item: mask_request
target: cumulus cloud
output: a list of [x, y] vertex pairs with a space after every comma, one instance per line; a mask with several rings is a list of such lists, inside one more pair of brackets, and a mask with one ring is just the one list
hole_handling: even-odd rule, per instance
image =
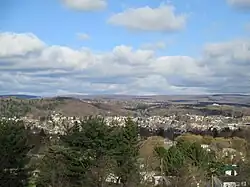
[[21, 55], [25, 55], [30, 52], [33, 52], [38, 51], [44, 48], [45, 47], [45, 43], [40, 40], [34, 35], [31, 33], [27, 33], [23, 34], [11, 33], [7, 32], [5, 33], [0, 33], [0, 43], [1, 48], [0, 53], [0, 57], [5, 57]]
[[183, 14], [177, 14], [176, 15], [174, 6], [168, 5], [161, 5], [157, 8], [151, 8], [147, 6], [146, 7], [136, 8], [130, 8], [122, 12], [113, 15], [108, 19], [108, 23], [115, 25], [124, 27], [131, 30], [152, 31], [171, 32], [180, 30], [184, 28], [186, 23], [187, 15]]
[[98, 94], [113, 94], [117, 93], [124, 94], [185, 94], [219, 92], [234, 92], [249, 93], [250, 77], [250, 40], [237, 40], [228, 42], [208, 44], [204, 46], [204, 51], [198, 59], [187, 56], [157, 56], [154, 50], [144, 49], [135, 49], [130, 46], [121, 45], [114, 47], [111, 51], [100, 53], [96, 53], [89, 49], [74, 49], [64, 46], [60, 46], [56, 45], [52, 46], [46, 44], [33, 34], [27, 33], [18, 34], [16, 33], [0, 33], [0, 87], [1, 93], [32, 93], [40, 95], [67, 93]]
[[228, 3], [232, 6], [236, 8], [245, 9], [250, 9], [250, 0], [227, 0]]
[[106, 8], [107, 5], [106, 0], [62, 0], [65, 5], [70, 8], [74, 10], [81, 11], [90, 11], [101, 10], [105, 8]]
[[[246, 67], [250, 66], [250, 40], [245, 39], [247, 40], [237, 40], [228, 42], [220, 43], [207, 44], [204, 48], [204, 58], [209, 60], [211, 59], [215, 60], [209, 65], [211, 65], [215, 64], [217, 69], [219, 64], [220, 65], [224, 68], [231, 68], [235, 66], [239, 66], [238, 67], [242, 66]], [[229, 67], [224, 67], [222, 66], [226, 65]]]

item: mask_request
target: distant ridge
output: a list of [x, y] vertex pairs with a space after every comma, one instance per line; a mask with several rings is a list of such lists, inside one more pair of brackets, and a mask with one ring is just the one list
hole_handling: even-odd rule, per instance
[[219, 94], [215, 94], [193, 95], [141, 95], [120, 95], [116, 94], [110, 95], [112, 94], [96, 95], [85, 95], [75, 94], [67, 95], [41, 96], [21, 94], [12, 94], [0, 95], [0, 99], [2, 98], [6, 98], [13, 97], [19, 99], [39, 99], [44, 98], [42, 99], [67, 100], [90, 100], [94, 99], [101, 100], [112, 100], [116, 101], [117, 100], [121, 101], [134, 100], [139, 100], [150, 101], [150, 100], [159, 102], [168, 102], [172, 104], [186, 104], [209, 103], [213, 104], [213, 103], [233, 105], [246, 105], [246, 106], [250, 105], [250, 95], [248, 94], [239, 94], [235, 93], [227, 94], [223, 94], [217, 93]]
[[31, 99], [42, 98], [40, 96], [30, 95], [16, 94], [11, 94], [9, 95], [0, 95], [0, 98], [4, 98], [13, 97], [20, 99]]
[[232, 93], [233, 94], [214, 94], [210, 96], [249, 96], [249, 94], [240, 94], [234, 93], [236, 94]]

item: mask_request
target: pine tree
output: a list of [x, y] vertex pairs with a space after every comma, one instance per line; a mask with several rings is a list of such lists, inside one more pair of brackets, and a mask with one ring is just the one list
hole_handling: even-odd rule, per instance
[[122, 128], [118, 131], [116, 136], [118, 145], [116, 146], [115, 147], [114, 158], [116, 162], [116, 169], [115, 173], [118, 177], [118, 179], [120, 179], [123, 186], [128, 186], [132, 184], [137, 184], [140, 182], [139, 171], [138, 161], [139, 153], [139, 138], [138, 134], [139, 134], [138, 124], [133, 121], [131, 120], [133, 119], [128, 118], [125, 122], [125, 127]]
[[60, 187], [61, 183], [63, 186], [67, 185], [76, 187], [80, 186], [93, 187], [103, 186], [112, 166], [111, 156], [110, 152], [111, 148], [111, 141], [110, 134], [112, 129], [106, 125], [106, 123], [103, 118], [90, 117], [84, 120], [80, 124], [76, 124], [69, 131], [65, 136], [62, 136], [59, 145], [55, 146], [48, 151], [45, 156], [41, 161], [40, 169], [40, 173], [38, 178], [40, 186], [46, 186], [50, 185], [53, 187]]
[[0, 123], [0, 187], [18, 187], [27, 186], [28, 181], [29, 177], [29, 171], [27, 165], [30, 159], [27, 155], [29, 151], [33, 148], [28, 144], [28, 131], [24, 127], [24, 125], [22, 121], [17, 122], [13, 121], [1, 120]]

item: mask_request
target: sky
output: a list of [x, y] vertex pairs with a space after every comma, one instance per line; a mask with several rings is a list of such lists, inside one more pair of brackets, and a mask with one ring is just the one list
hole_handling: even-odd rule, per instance
[[174, 0], [170, 1], [152, 0], [47, 0], [0, 0], [0, 94], [29, 94], [43, 96], [77, 94], [95, 94], [171, 95], [229, 93], [236, 93], [249, 94], [250, 90], [250, 0]]

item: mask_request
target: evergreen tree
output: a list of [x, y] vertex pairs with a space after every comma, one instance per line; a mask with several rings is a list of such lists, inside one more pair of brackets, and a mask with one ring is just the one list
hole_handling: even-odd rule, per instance
[[[212, 151], [209, 152], [205, 150], [197, 143], [192, 143], [184, 140], [180, 141], [174, 146], [167, 150], [163, 147], [158, 147], [155, 149], [157, 156], [158, 154], [159, 159], [163, 159], [163, 168], [165, 175], [176, 176], [182, 180], [190, 178], [194, 174], [189, 171], [197, 171], [203, 174], [195, 176], [204, 179], [207, 178], [211, 178], [211, 175], [217, 175], [221, 174], [222, 168], [222, 163], [217, 162], [215, 155]], [[191, 176], [185, 176], [189, 174]]]
[[3, 120], [0, 120], [0, 187], [20, 187], [27, 186], [28, 181], [29, 177], [29, 171], [27, 165], [30, 159], [27, 155], [29, 151], [33, 148], [28, 144], [28, 133], [24, 126], [23, 122], [19, 121], [19, 122]]
[[64, 154], [68, 154], [67, 150], [62, 147], [58, 146], [52, 146], [46, 151], [45, 155], [37, 165], [36, 167], [38, 168], [39, 172], [38, 178], [36, 182], [37, 187], [49, 187], [47, 186], [56, 187], [70, 187], [71, 183], [70, 185], [69, 179], [67, 175], [67, 164], [70, 164]]
[[[103, 186], [108, 175], [110, 174], [112, 166], [111, 155], [111, 148], [112, 138], [109, 136], [112, 130], [106, 123], [103, 118], [90, 117], [85, 119], [79, 124], [75, 124], [73, 128], [72, 127], [66, 135], [61, 137], [61, 141], [57, 147], [47, 152], [45, 156], [41, 162], [40, 171], [39, 178], [38, 176], [39, 181], [46, 181], [46, 186], [50, 185], [53, 187], [58, 187], [58, 184], [66, 184], [72, 186], [76, 187], [81, 186], [92, 186], [94, 187]], [[61, 163], [59, 167], [53, 162]], [[59, 180], [65, 181], [63, 183]], [[42, 185], [42, 182], [39, 183]], [[57, 181], [56, 183], [53, 181]]]
[[116, 142], [119, 144], [114, 147], [115, 152], [114, 153], [114, 158], [116, 162], [116, 167], [115, 174], [117, 175], [121, 182], [123, 186], [135, 185], [139, 183], [140, 182], [139, 171], [138, 161], [139, 153], [139, 133], [138, 124], [133, 121], [131, 120], [133, 119], [128, 118], [125, 122], [125, 126], [118, 131], [117, 130], [117, 135], [113, 139], [117, 138]]

